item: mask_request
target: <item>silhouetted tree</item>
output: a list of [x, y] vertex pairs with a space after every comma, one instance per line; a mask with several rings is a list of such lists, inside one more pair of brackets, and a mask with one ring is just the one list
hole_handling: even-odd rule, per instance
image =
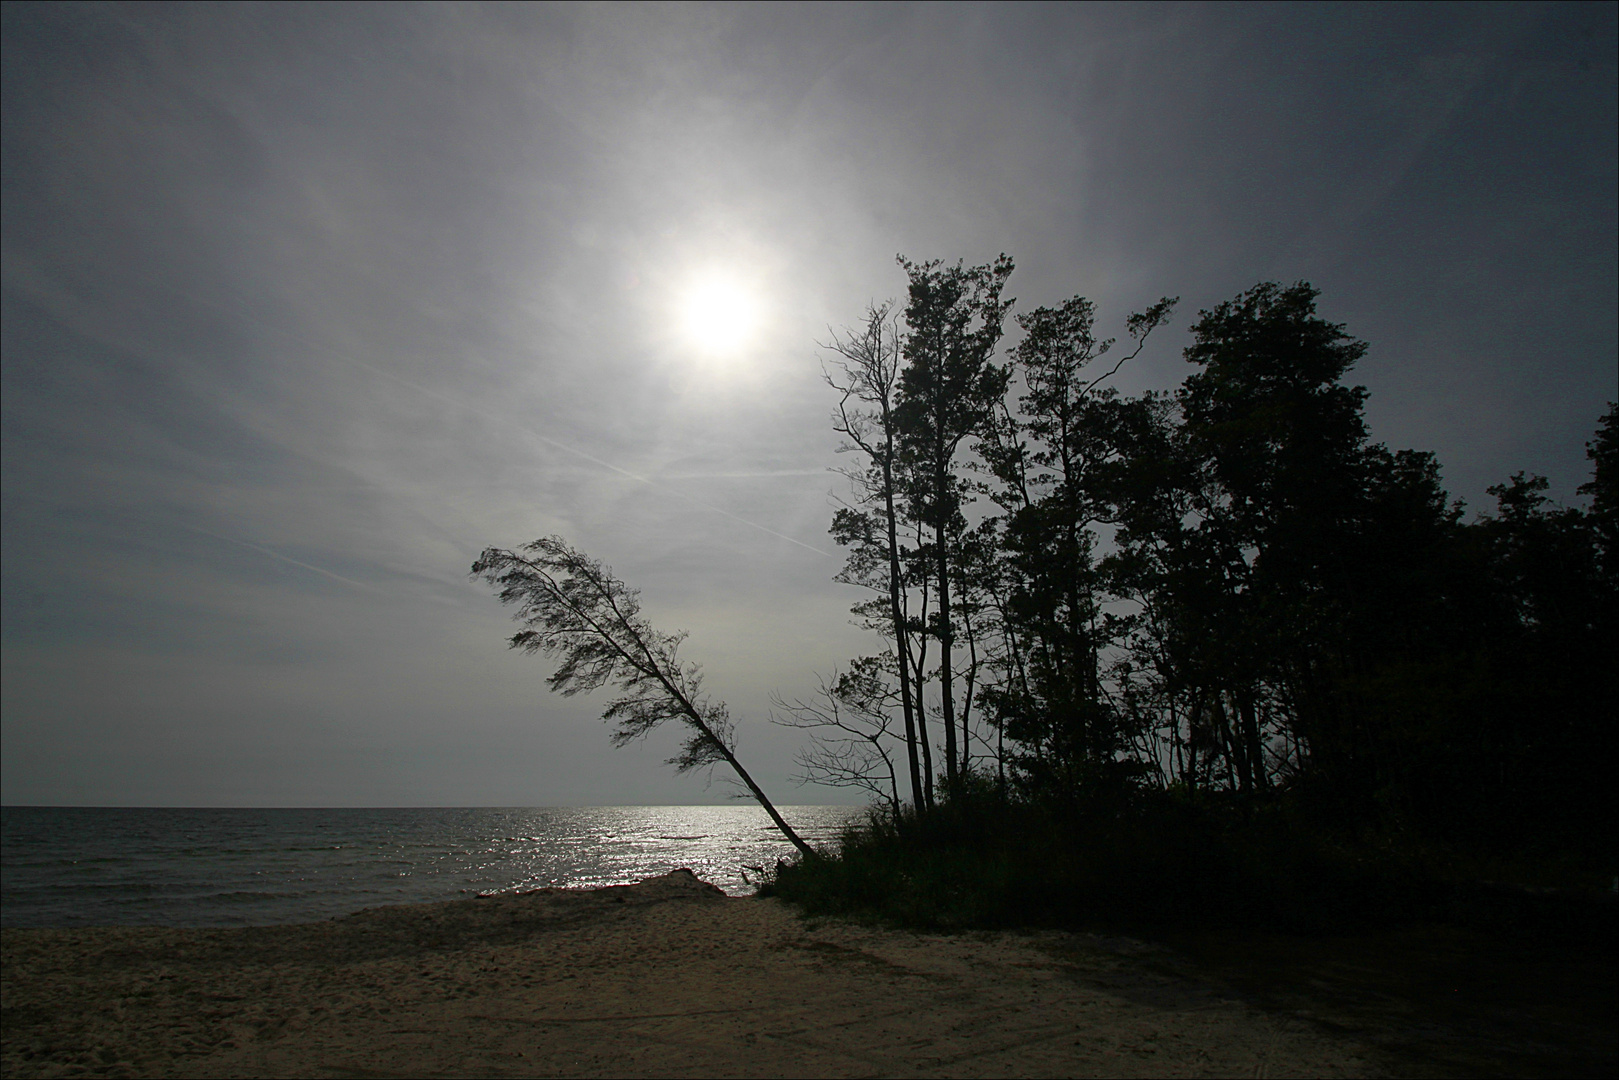
[[1118, 622], [1102, 610], [1107, 599], [1096, 558], [1097, 524], [1114, 520], [1113, 487], [1106, 477], [1120, 453], [1115, 431], [1122, 404], [1115, 390], [1101, 385], [1142, 350], [1151, 331], [1167, 319], [1176, 301], [1166, 298], [1126, 323], [1136, 347], [1104, 370], [1090, 369], [1115, 343], [1094, 336], [1095, 306], [1080, 296], [1056, 308], [1039, 308], [1016, 319], [1026, 335], [1013, 352], [1014, 369], [1024, 387], [1016, 412], [1004, 403], [981, 452], [1001, 483], [993, 495], [1007, 513], [999, 539], [1003, 566], [998, 579], [1005, 583], [1003, 642], [1020, 653], [1003, 671], [1017, 670], [1019, 693], [992, 693], [1014, 740], [1036, 751], [1024, 765], [1073, 790], [1116, 765], [1119, 747], [1116, 713], [1102, 685], [1101, 655]]
[[902, 353], [899, 330], [887, 304], [869, 308], [864, 329], [833, 340], [828, 347], [838, 357], [826, 374], [827, 383], [841, 395], [833, 420], [834, 427], [847, 441], [838, 452], [859, 451], [866, 465], [845, 472], [859, 494], [858, 505], [837, 510], [831, 532], [839, 544], [852, 548], [849, 563], [838, 579], [870, 588], [882, 594], [879, 603], [857, 605], [855, 613], [867, 618], [892, 641], [896, 659], [895, 667], [913, 804], [921, 811], [931, 800], [930, 785], [924, 783], [919, 744], [926, 745], [927, 734], [919, 684], [913, 676], [912, 628], [907, 609], [903, 551], [900, 542], [901, 474], [895, 417]]
[[1217, 653], [1220, 687], [1210, 687], [1210, 703], [1223, 733], [1229, 706], [1235, 726], [1226, 742], [1242, 788], [1263, 787], [1267, 776], [1257, 712], [1266, 676], [1284, 671], [1321, 765], [1334, 768], [1337, 755], [1352, 755], [1352, 724], [1341, 723], [1340, 703], [1332, 700], [1333, 658], [1308, 646], [1333, 638], [1353, 543], [1353, 524], [1360, 501], [1361, 458], [1367, 435], [1362, 413], [1366, 390], [1340, 382], [1367, 347], [1315, 313], [1316, 290], [1304, 282], [1285, 288], [1267, 282], [1201, 315], [1185, 358], [1202, 369], [1187, 378], [1179, 394], [1188, 448], [1202, 476], [1198, 545], [1202, 559], [1197, 602]]
[[1465, 824], [1474, 833], [1497, 831], [1529, 843], [1544, 844], [1550, 829], [1563, 843], [1580, 848], [1611, 841], [1611, 830], [1594, 826], [1614, 820], [1609, 775], [1619, 703], [1619, 676], [1612, 658], [1619, 649], [1615, 631], [1615, 589], [1602, 516], [1612, 505], [1603, 499], [1602, 482], [1611, 480], [1602, 440], [1613, 440], [1611, 408], [1590, 448], [1596, 474], [1586, 489], [1595, 496], [1590, 512], [1557, 505], [1547, 498], [1548, 480], [1522, 473], [1489, 489], [1499, 508], [1467, 529], [1482, 560], [1487, 603], [1478, 605], [1486, 615], [1474, 629], [1475, 651], [1484, 660], [1486, 689], [1469, 721], [1473, 769], [1491, 778], [1490, 800], [1463, 800]]
[[1592, 479], [1578, 488], [1579, 493], [1590, 496], [1592, 501], [1588, 512], [1608, 589], [1612, 590], [1619, 579], [1619, 403], [1610, 402], [1607, 412], [1601, 417], [1593, 440], [1586, 444], [1587, 457], [1594, 463]]
[[614, 682], [625, 695], [610, 702], [602, 717], [617, 724], [610, 740], [618, 747], [643, 736], [672, 719], [692, 729], [681, 753], [669, 762], [682, 772], [726, 762], [784, 835], [807, 858], [815, 854], [785, 820], [735, 756], [733, 729], [726, 706], [703, 694], [701, 671], [697, 664], [682, 662], [677, 655], [684, 633], [660, 634], [640, 615], [639, 592], [613, 576], [608, 568], [554, 536], [538, 539], [515, 552], [496, 548], [485, 549], [470, 571], [496, 589], [501, 603], [515, 606], [514, 618], [526, 627], [510, 638], [510, 648], [560, 658], [560, 664], [547, 680], [551, 690], [570, 697]]
[[964, 441], [983, 432], [1007, 384], [1008, 370], [991, 362], [1011, 300], [1000, 298], [1014, 265], [1004, 254], [993, 265], [942, 268], [941, 262], [915, 263], [899, 258], [909, 278], [904, 357], [896, 415], [902, 452], [909, 464], [911, 514], [928, 526], [931, 536], [926, 552], [937, 603], [930, 631], [939, 644], [938, 674], [948, 784], [953, 795], [959, 792], [960, 753], [957, 743], [954, 658], [955, 629], [951, 595], [954, 544], [966, 526], [962, 511], [965, 491], [956, 456]]

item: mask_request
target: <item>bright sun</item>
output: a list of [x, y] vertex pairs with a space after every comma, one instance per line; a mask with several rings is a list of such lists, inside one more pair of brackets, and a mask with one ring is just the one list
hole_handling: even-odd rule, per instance
[[741, 351], [752, 338], [758, 318], [757, 305], [752, 295], [733, 278], [711, 274], [694, 282], [681, 299], [679, 313], [682, 333], [692, 347], [711, 356], [732, 357]]

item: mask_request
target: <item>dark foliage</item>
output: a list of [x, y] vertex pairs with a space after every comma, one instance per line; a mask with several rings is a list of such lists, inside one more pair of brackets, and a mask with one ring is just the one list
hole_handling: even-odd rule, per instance
[[785, 898], [813, 915], [835, 915], [931, 929], [1069, 927], [1134, 931], [1231, 929], [1332, 935], [1413, 922], [1449, 922], [1488, 931], [1578, 942], [1583, 947], [1613, 947], [1615, 926], [1612, 902], [1588, 892], [1539, 890], [1483, 881], [1502, 867], [1331, 837], [1283, 806], [1241, 811], [1225, 799], [1195, 800], [1171, 792], [1140, 797], [1132, 807], [1074, 815], [1027, 803], [946, 804], [926, 816], [878, 817], [844, 835], [838, 857], [782, 864], [760, 893]]
[[891, 354], [899, 358], [887, 465], [885, 515], [840, 510], [832, 533], [852, 554], [846, 575], [884, 596], [877, 627], [902, 655], [879, 666], [906, 675], [906, 724], [882, 728], [913, 760], [930, 761], [929, 716], [944, 723], [945, 794], [901, 804], [896, 793], [868, 831], [847, 838], [842, 858], [785, 870], [775, 887], [819, 910], [865, 909], [920, 923], [1006, 924], [1084, 916], [1340, 924], [1365, 912], [1432, 911], [1459, 879], [1485, 865], [1539, 866], [1557, 880], [1605, 883], [1615, 868], [1615, 805], [1605, 773], [1614, 756], [1619, 438], [1611, 405], [1589, 447], [1589, 510], [1551, 504], [1545, 478], [1519, 474], [1491, 491], [1497, 509], [1472, 521], [1445, 493], [1433, 455], [1372, 443], [1364, 417], [1366, 390], [1345, 381], [1369, 346], [1319, 315], [1313, 286], [1263, 283], [1197, 317], [1184, 356], [1194, 369], [1174, 395], [1122, 396], [1106, 384], [1174, 310], [1170, 298], [1126, 320], [1134, 349], [1121, 356], [1096, 332], [1096, 308], [1082, 297], [1017, 317], [1024, 336], [1003, 368], [993, 363], [1011, 261], [988, 267], [906, 263], [911, 299]]

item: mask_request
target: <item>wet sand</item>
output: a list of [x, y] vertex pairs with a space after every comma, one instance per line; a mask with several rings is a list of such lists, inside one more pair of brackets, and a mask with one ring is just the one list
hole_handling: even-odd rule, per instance
[[320, 924], [221, 930], [142, 928], [3, 931], [3, 1073], [8, 1077], [80, 1075], [139, 1076], [1361, 1076], [1379, 1071], [1360, 1046], [1296, 1019], [1273, 1016], [1151, 962], [1153, 946], [1076, 934], [934, 936], [829, 922], [810, 925], [778, 901], [727, 897], [684, 870], [635, 885], [597, 890], [567, 890], [379, 909]]

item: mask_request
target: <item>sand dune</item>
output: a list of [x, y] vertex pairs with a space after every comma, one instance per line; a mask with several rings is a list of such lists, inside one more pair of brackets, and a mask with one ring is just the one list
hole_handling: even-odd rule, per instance
[[1358, 1076], [1376, 1071], [1361, 1048], [1227, 998], [1155, 961], [1154, 949], [1137, 943], [1072, 934], [936, 936], [826, 922], [810, 925], [775, 900], [728, 898], [683, 870], [636, 885], [596, 890], [561, 890], [367, 911], [321, 924], [225, 930], [131, 928], [3, 931], [4, 1074], [9, 1077], [77, 1075], [166, 1076]]

